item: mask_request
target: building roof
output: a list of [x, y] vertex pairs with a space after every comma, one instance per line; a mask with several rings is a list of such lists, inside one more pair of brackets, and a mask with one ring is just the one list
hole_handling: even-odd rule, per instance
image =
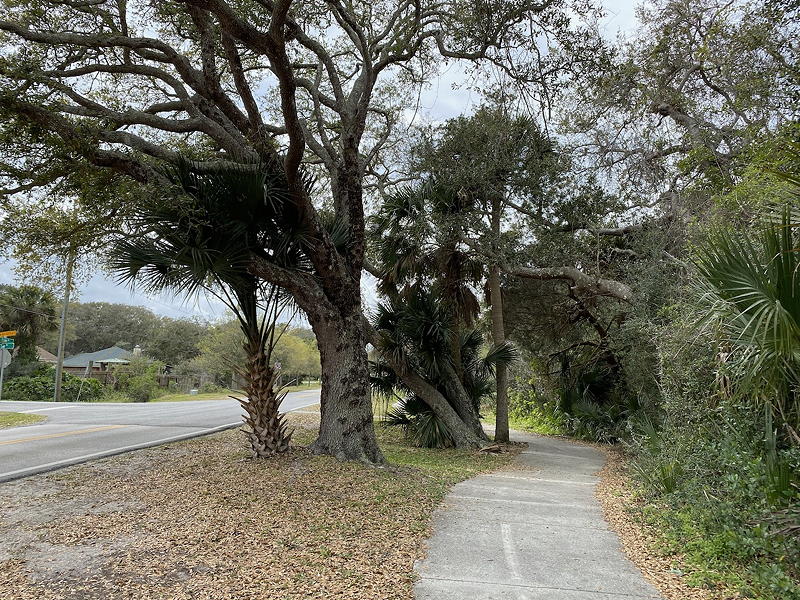
[[37, 357], [39, 361], [49, 363], [57, 363], [57, 357], [45, 349], [41, 347], [37, 346]]
[[104, 362], [121, 363], [126, 363], [132, 356], [131, 352], [117, 346], [112, 347], [88, 353], [82, 353], [65, 359], [63, 365], [66, 367], [86, 367], [90, 360], [96, 364]]

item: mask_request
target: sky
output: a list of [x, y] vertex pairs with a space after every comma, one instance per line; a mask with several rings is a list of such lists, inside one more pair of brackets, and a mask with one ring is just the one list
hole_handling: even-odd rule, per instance
[[[226, 312], [225, 307], [217, 300], [198, 297], [187, 299], [174, 297], [168, 294], [152, 296], [119, 284], [99, 271], [78, 287], [75, 300], [83, 302], [97, 301], [145, 306], [157, 314], [174, 318], [190, 318], [212, 321], [222, 318]], [[430, 122], [442, 121], [468, 112], [479, 99], [475, 93], [465, 89], [453, 89], [463, 78], [463, 72], [452, 65], [422, 93], [419, 114], [420, 118]], [[636, 3], [632, 0], [604, 0], [603, 5], [607, 14], [601, 23], [602, 32], [609, 39], [614, 39], [618, 33], [624, 34], [633, 30], [636, 25], [634, 10]], [[0, 250], [0, 284], [16, 284], [12, 260], [4, 258]], [[374, 297], [374, 286], [367, 277], [362, 284], [367, 300]]]

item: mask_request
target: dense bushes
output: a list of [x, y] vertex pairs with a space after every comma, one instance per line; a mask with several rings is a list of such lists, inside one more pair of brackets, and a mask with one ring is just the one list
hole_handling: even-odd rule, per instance
[[[10, 379], [4, 385], [4, 399], [19, 401], [52, 401], [54, 396], [55, 380], [55, 370], [49, 366], [41, 366], [29, 376], [21, 376]], [[83, 379], [63, 372], [62, 381], [62, 401], [73, 402], [78, 400], [88, 402], [95, 401], [102, 395], [103, 387], [101, 383], [95, 379]]]
[[[648, 422], [632, 423], [628, 447], [632, 451], [634, 471], [647, 504], [646, 515], [662, 531], [673, 551], [681, 553], [692, 570], [689, 580], [702, 585], [722, 581], [739, 589], [746, 598], [791, 600], [800, 598], [798, 585], [800, 558], [800, 537], [797, 530], [800, 501], [800, 449], [777, 440], [778, 424], [773, 421], [771, 412], [745, 398], [730, 397], [725, 391], [729, 382], [720, 379], [714, 338], [699, 333], [691, 319], [676, 318], [661, 338], [661, 361], [662, 418], [658, 425]], [[691, 306], [675, 307], [680, 314], [691, 314]]]
[[539, 379], [517, 380], [509, 395], [509, 414], [512, 425], [547, 435], [567, 435], [591, 441], [606, 442], [616, 442], [624, 435], [626, 428], [626, 417], [630, 414], [626, 404], [613, 397], [595, 395], [599, 388], [613, 383], [598, 379], [598, 372], [589, 370], [575, 380], [560, 378], [552, 390], [544, 393], [536, 388]]
[[746, 598], [800, 600], [800, 440], [798, 436], [798, 349], [800, 345], [800, 298], [796, 278], [800, 259], [797, 228], [784, 215], [758, 226], [753, 234], [734, 233], [726, 229], [715, 230], [698, 251], [699, 273], [684, 302], [674, 307], [669, 324], [659, 335], [661, 408], [660, 426], [632, 427], [630, 446], [634, 453], [635, 470], [648, 503], [648, 514], [694, 570], [690, 576], [699, 585], [721, 581], [738, 589]]
[[157, 361], [151, 361], [141, 357], [131, 359], [129, 364], [115, 367], [113, 373], [115, 379], [114, 388], [135, 402], [146, 402], [165, 394], [166, 390], [158, 385], [158, 375], [163, 371], [163, 364]]
[[[663, 537], [667, 550], [681, 555], [690, 583], [713, 587], [723, 582], [742, 597], [763, 600], [800, 600], [800, 320], [800, 229], [788, 211], [751, 221], [749, 230], [735, 230], [726, 225], [706, 226], [695, 233], [694, 264], [685, 264], [686, 280], [672, 282], [673, 298], [665, 295], [646, 310], [625, 317], [624, 325], [609, 332], [603, 347], [611, 349], [617, 361], [616, 369], [598, 368], [599, 345], [587, 337], [567, 346], [581, 348], [559, 364], [550, 350], [533, 355], [531, 372], [524, 375], [511, 396], [511, 416], [517, 423], [543, 433], [561, 433], [599, 441], [623, 441], [631, 456], [632, 474], [642, 497], [645, 517]], [[645, 273], [638, 274], [639, 291], [653, 286]], [[596, 348], [594, 356], [583, 348]]]

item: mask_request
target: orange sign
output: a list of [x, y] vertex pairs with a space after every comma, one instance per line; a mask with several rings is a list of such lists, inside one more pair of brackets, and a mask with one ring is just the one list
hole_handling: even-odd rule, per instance
[[0, 337], [12, 337], [17, 335], [17, 331], [15, 330], [11, 330], [9, 331], [0, 331]]

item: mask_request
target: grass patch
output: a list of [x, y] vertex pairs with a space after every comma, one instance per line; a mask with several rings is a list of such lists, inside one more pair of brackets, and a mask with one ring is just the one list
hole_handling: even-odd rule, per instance
[[[544, 411], [533, 411], [526, 416], [509, 414], [509, 428], [516, 430], [534, 433], [542, 435], [564, 435], [566, 434], [563, 422]], [[494, 426], [496, 421], [496, 416], [493, 411], [482, 408], [482, 422], [489, 425]]]
[[[439, 451], [408, 447], [401, 433], [377, 425], [377, 434], [389, 465], [379, 468], [317, 456], [300, 446], [314, 440], [318, 415], [288, 413], [298, 446], [278, 459], [250, 461], [241, 434], [235, 431], [145, 450], [27, 479], [0, 489], [0, 504], [18, 515], [12, 521], [0, 524], [0, 556], [9, 553], [12, 560], [0, 561], [0, 596], [21, 600], [62, 598], [66, 588], [76, 597], [174, 598], [280, 598], [290, 600], [318, 598], [413, 600], [413, 565], [429, 532], [432, 513], [452, 484], [486, 470], [498, 469], [512, 460], [513, 454], [489, 455], [472, 451]], [[5, 546], [18, 539], [31, 540], [8, 550]], [[30, 517], [23, 507], [38, 507]]]
[[[173, 394], [169, 394], [158, 397], [151, 400], [148, 402], [174, 402], [204, 400], [217, 400], [229, 398], [231, 395], [236, 396], [243, 396], [242, 392], [238, 391], [220, 391], [222, 392], [200, 393], [195, 395], [191, 395], [187, 393]], [[316, 390], [320, 388], [319, 383], [297, 385], [286, 388], [289, 393], [303, 391]]]
[[12, 412], [0, 411], [0, 429], [5, 429], [19, 426], [35, 424], [46, 420], [45, 416], [33, 414], [27, 414]]

